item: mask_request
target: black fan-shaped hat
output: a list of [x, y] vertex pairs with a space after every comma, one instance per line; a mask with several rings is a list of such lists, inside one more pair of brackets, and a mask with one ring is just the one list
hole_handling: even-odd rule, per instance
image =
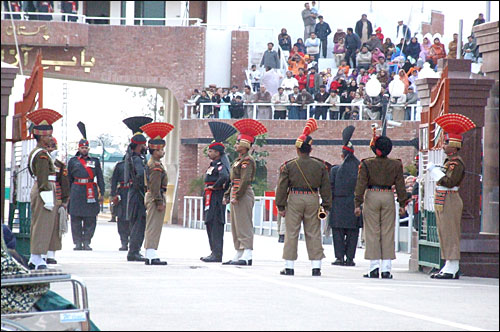
[[354, 131], [355, 131], [355, 127], [351, 125], [350, 125], [343, 130], [342, 135], [343, 145], [346, 146], [347, 146], [350, 141]]
[[233, 135], [237, 132], [236, 128], [235, 128], [227, 123], [223, 122], [212, 121], [208, 123], [211, 131], [215, 141], [218, 142], [222, 142], [224, 141]]
[[123, 120], [123, 121], [128, 128], [131, 129], [133, 134], [140, 133], [144, 132], [143, 131], [140, 127], [152, 122], [153, 120], [152, 118], [143, 116], [136, 116], [134, 117], [130, 117]]
[[87, 139], [86, 128], [84, 123], [80, 121], [80, 122], [77, 123], [77, 126], [81, 133], [83, 138], [84, 139], [86, 140]]

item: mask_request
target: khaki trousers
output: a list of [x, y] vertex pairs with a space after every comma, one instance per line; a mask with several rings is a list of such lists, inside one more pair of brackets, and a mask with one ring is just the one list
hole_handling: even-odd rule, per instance
[[150, 192], [146, 192], [145, 198], [146, 214], [145, 238], [144, 247], [146, 249], [158, 249], [159, 242], [162, 230], [165, 213], [165, 209], [161, 212], [157, 210], [156, 205]]
[[56, 210], [55, 217], [55, 223], [50, 241], [49, 247], [48, 251], [57, 251], [62, 249], [62, 239], [60, 233], [60, 215], [58, 211], [59, 209], [62, 205], [58, 204], [56, 204], [54, 208]]
[[377, 260], [382, 259], [384, 260], [395, 259], [395, 212], [396, 214], [393, 192], [374, 191], [366, 190], [364, 198], [363, 213], [363, 217], [365, 232], [365, 245], [366, 243], [365, 259], [370, 260]]
[[463, 206], [462, 200], [458, 192], [448, 192], [446, 196], [442, 212], [436, 210], [436, 220], [441, 251], [441, 257], [445, 260], [460, 260], [460, 248], [461, 226], [461, 221]]
[[254, 235], [253, 226], [253, 217], [254, 195], [253, 189], [249, 186], [242, 199], [238, 201], [238, 204], [231, 204], [231, 209], [230, 213], [231, 221], [231, 231], [232, 233], [234, 246], [236, 250], [253, 249], [253, 239]]
[[283, 259], [288, 260], [297, 260], [298, 240], [302, 222], [304, 226], [305, 239], [308, 255], [310, 260], [320, 260], [325, 257], [322, 245], [321, 230], [321, 222], [317, 215], [319, 207], [319, 200], [317, 194], [290, 194], [288, 198], [285, 217], [286, 221], [286, 225], [285, 240], [283, 254]]
[[[50, 211], [44, 208], [44, 203], [40, 196], [36, 180], [30, 195], [32, 216], [30, 230], [30, 250], [31, 254], [43, 255], [47, 254], [55, 226], [55, 221], [57, 213], [56, 206]], [[54, 203], [56, 202], [55, 193], [55, 183], [50, 182], [54, 196]]]

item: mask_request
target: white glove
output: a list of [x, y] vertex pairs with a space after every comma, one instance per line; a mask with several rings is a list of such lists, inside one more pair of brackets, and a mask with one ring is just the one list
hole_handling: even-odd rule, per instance
[[42, 200], [44, 203], [44, 208], [45, 208], [51, 212], [54, 207], [54, 202], [53, 191], [43, 191], [39, 193]]
[[433, 180], [437, 182], [438, 181], [443, 177], [445, 176], [445, 172], [444, 174], [440, 169], [440, 168], [435, 166], [429, 173], [432, 179]]

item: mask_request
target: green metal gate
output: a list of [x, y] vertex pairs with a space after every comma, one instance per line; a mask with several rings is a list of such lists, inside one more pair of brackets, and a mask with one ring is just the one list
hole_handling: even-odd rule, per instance
[[10, 203], [9, 208], [9, 217], [8, 222], [9, 226], [16, 238], [16, 251], [20, 254], [26, 257], [30, 257], [30, 236], [31, 214], [31, 208], [30, 203], [17, 202], [15, 203]]
[[444, 265], [444, 261], [441, 260], [439, 238], [437, 229], [435, 212], [426, 210], [423, 210], [419, 215], [418, 247], [418, 262], [420, 266], [425, 266], [440, 269]]

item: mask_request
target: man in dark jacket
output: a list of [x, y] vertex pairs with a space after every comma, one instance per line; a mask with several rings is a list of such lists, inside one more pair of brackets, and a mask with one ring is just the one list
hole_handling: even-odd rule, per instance
[[330, 215], [329, 224], [332, 228], [333, 240], [336, 261], [331, 264], [336, 265], [355, 266], [354, 260], [359, 234], [359, 228], [362, 227], [362, 218], [354, 215], [354, 192], [356, 184], [358, 168], [360, 163], [358, 159], [354, 156], [354, 151], [353, 146], [350, 140], [354, 131], [355, 127], [351, 125], [345, 128], [342, 134], [343, 138], [342, 157], [343, 161], [341, 165], [334, 166], [330, 172], [330, 179], [333, 201]]
[[123, 159], [116, 164], [112, 174], [111, 185], [111, 194], [113, 207], [117, 220], [117, 225], [121, 243], [120, 251], [127, 251], [128, 247], [130, 232], [130, 224], [126, 216], [126, 204], [130, 183], [125, 181], [125, 164]]
[[367, 14], [363, 14], [361, 18], [356, 24], [355, 28], [355, 32], [360, 39], [362, 43], [363, 44], [368, 41], [369, 37], [371, 36], [373, 31], [372, 24], [367, 18]]
[[321, 42], [321, 46], [323, 57], [326, 58], [327, 56], [327, 49], [328, 43], [327, 39], [329, 35], [332, 32], [328, 23], [324, 22], [323, 16], [319, 15], [321, 16], [318, 16], [319, 22], [316, 24], [315, 29], [315, 34], [317, 35]]
[[268, 44], [268, 50], [265, 51], [261, 60], [260, 66], [266, 67], [270, 67], [276, 69], [278, 69], [280, 66], [279, 58], [277, 52], [273, 50], [274, 45], [271, 41]]
[[359, 51], [361, 47], [361, 41], [358, 35], [354, 34], [352, 28], [348, 28], [347, 30], [347, 34], [345, 40], [346, 49], [345, 60], [349, 62], [349, 58], [350, 59], [352, 60], [352, 64], [351, 68], [356, 68], [356, 55]]
[[411, 38], [411, 32], [407, 25], [403, 24], [403, 20], [399, 20], [398, 23], [396, 34], [396, 40], [398, 41], [402, 39], [400, 38], [404, 38], [405, 42], [405, 44], [408, 44]]

